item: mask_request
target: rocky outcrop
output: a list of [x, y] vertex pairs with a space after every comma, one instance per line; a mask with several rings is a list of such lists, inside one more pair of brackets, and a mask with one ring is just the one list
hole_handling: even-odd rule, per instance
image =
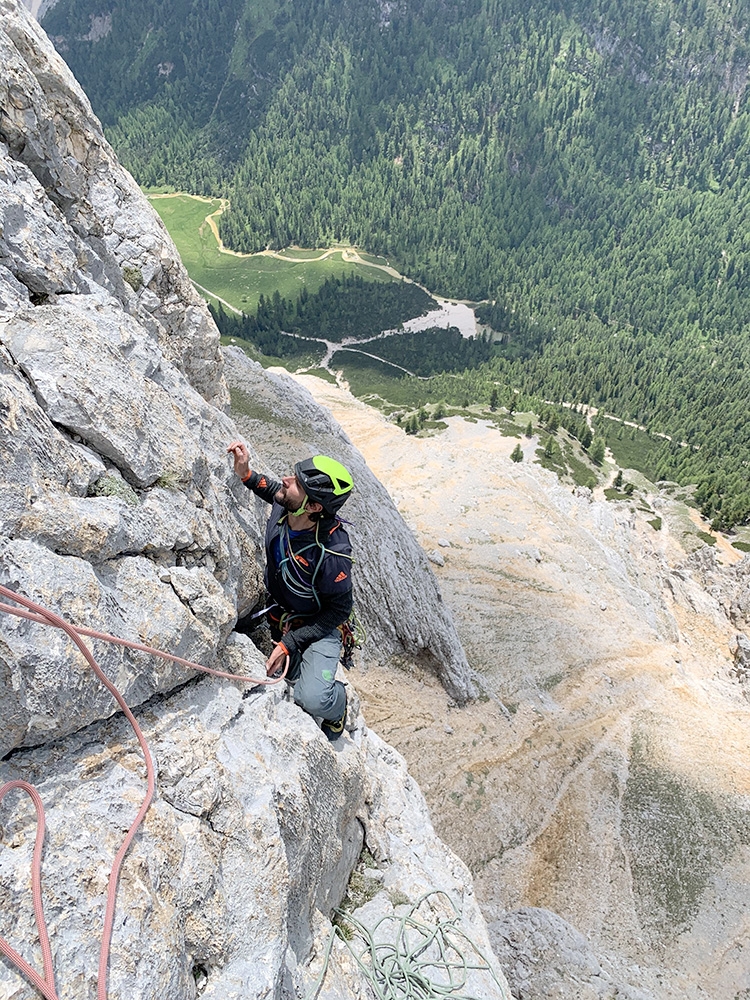
[[556, 914], [542, 908], [527, 907], [506, 913], [501, 920], [493, 922], [490, 929], [495, 950], [506, 968], [513, 997], [519, 1000], [548, 1000], [551, 996], [563, 1000], [603, 1000], [621, 996], [630, 1000], [637, 1000], [620, 984], [614, 984], [602, 967], [593, 950], [582, 934]]
[[[105, 141], [86, 99], [42, 33], [19, 3], [0, 0], [0, 492], [0, 583], [58, 612], [73, 624], [145, 643], [210, 666], [262, 675], [264, 661], [250, 642], [232, 631], [237, 616], [262, 596], [262, 534], [266, 511], [233, 475], [225, 445], [241, 433], [225, 407], [229, 396], [215, 326], [195, 294], [166, 232]], [[280, 694], [194, 677], [184, 667], [95, 641], [98, 662], [142, 720], [158, 769], [157, 796], [122, 871], [110, 970], [110, 998], [140, 997], [283, 998], [304, 994], [319, 973], [332, 910], [342, 899], [364, 844], [377, 862], [375, 911], [401, 913], [429, 889], [447, 894], [433, 916], [448, 920], [458, 906], [462, 928], [488, 953], [489, 966], [472, 974], [471, 988], [481, 997], [506, 997], [465, 867], [434, 836], [420, 792], [397, 757], [352, 712], [351, 731], [332, 748], [314, 722]], [[0, 783], [20, 777], [38, 784], [48, 813], [43, 882], [60, 997], [93, 996], [108, 867], [143, 794], [143, 765], [130, 731], [79, 651], [60, 631], [0, 613]], [[298, 445], [338, 442], [364, 489], [356, 542], [365, 551], [357, 591], [361, 617], [385, 660], [424, 661], [461, 700], [473, 692], [464, 656], [422, 552], [336, 424], [308, 398], [286, 398], [283, 408], [269, 406], [251, 438], [253, 463], [283, 472]], [[33, 963], [36, 938], [28, 894], [28, 864], [35, 826], [26, 800], [13, 793], [2, 803], [0, 826], [0, 931]], [[324, 982], [321, 998], [367, 995], [354, 959], [342, 943], [330, 952], [336, 983]], [[3, 960], [0, 993], [16, 1000], [36, 995]], [[255, 404], [278, 394], [282, 381], [253, 368]], [[408, 592], [393, 597], [393, 565], [409, 570]], [[410, 623], [388, 621], [406, 608]]]
[[720, 564], [712, 548], [705, 546], [687, 559], [683, 570], [693, 575], [710, 596], [714, 598], [725, 615], [735, 627], [750, 629], [750, 558], [746, 556], [732, 566], [724, 566]]
[[[508, 1000], [502, 975], [492, 953], [465, 866], [434, 836], [421, 792], [408, 775], [402, 758], [359, 722], [353, 732], [334, 747], [278, 688], [245, 693], [230, 683], [204, 679], [166, 700], [154, 700], [138, 714], [158, 767], [159, 794], [128, 857], [120, 882], [110, 962], [110, 998], [192, 998], [199, 992], [211, 1000], [304, 997], [322, 973], [332, 910], [344, 900], [351, 871], [367, 846], [372, 891], [346, 903], [348, 912], [369, 924], [387, 912], [399, 918], [428, 891], [442, 890], [460, 910], [460, 927], [487, 959], [486, 970], [471, 973], [466, 992], [484, 1000]], [[61, 999], [94, 995], [109, 866], [144, 793], [144, 765], [137, 743], [121, 715], [53, 744], [16, 754], [1, 769], [3, 779], [23, 778], [37, 785], [47, 810], [48, 833], [43, 872], [43, 894], [55, 956], [56, 981]], [[36, 937], [26, 875], [34, 842], [34, 812], [22, 798], [4, 803], [0, 863], [0, 933], [31, 957]], [[343, 940], [336, 941], [320, 998], [368, 996], [366, 986]], [[228, 653], [229, 660], [258, 674], [264, 659], [242, 635]], [[0, 995], [22, 1000], [36, 996], [7, 965], [0, 963]], [[438, 910], [431, 917], [436, 924], [454, 915]]]
[[11, 314], [30, 301], [38, 303], [53, 295], [91, 293], [104, 288], [126, 311], [137, 319], [158, 343], [165, 358], [181, 369], [201, 394], [221, 406], [226, 402], [217, 334], [206, 307], [193, 290], [173, 244], [130, 175], [118, 163], [84, 94], [40, 27], [28, 16], [22, 16], [18, 0], [0, 0], [0, 63], [3, 67], [0, 89], [0, 201], [3, 215], [0, 242], [0, 314]]

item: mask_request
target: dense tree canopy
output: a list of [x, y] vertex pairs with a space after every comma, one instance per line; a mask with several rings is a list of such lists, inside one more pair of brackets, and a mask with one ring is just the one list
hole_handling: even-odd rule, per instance
[[673, 478], [695, 477], [704, 508], [724, 527], [748, 516], [750, 443], [747, 429], [750, 305], [750, 110], [747, 87], [750, 45], [748, 0], [718, 4], [710, 0], [538, 0], [413, 0], [385, 4], [372, 0], [263, 0], [113, 0], [59, 0], [42, 22], [89, 94], [119, 153], [141, 183], [230, 196], [232, 208], [220, 220], [223, 240], [237, 250], [346, 241], [389, 257], [403, 272], [442, 294], [490, 302], [482, 317], [504, 340], [484, 375], [476, 369], [478, 392], [503, 379], [537, 398], [597, 404], [673, 437], [659, 468]]

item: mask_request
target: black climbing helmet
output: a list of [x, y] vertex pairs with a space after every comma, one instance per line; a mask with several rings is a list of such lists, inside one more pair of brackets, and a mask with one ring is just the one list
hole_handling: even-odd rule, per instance
[[320, 503], [328, 514], [335, 514], [347, 499], [353, 487], [353, 481], [350, 473], [341, 463], [327, 456], [317, 455], [296, 464], [294, 470], [297, 479], [311, 501]]

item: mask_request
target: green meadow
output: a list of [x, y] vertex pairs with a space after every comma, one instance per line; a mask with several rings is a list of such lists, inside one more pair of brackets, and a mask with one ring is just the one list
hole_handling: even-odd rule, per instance
[[395, 280], [376, 266], [386, 264], [384, 259], [361, 253], [362, 263], [344, 260], [345, 249], [313, 250], [287, 249], [274, 256], [266, 254], [239, 255], [221, 250], [207, 217], [221, 209], [221, 201], [183, 194], [165, 195], [147, 191], [150, 202], [161, 218], [175, 243], [190, 277], [205, 297], [213, 301], [222, 299], [238, 310], [249, 313], [255, 309], [261, 294], [270, 297], [276, 290], [284, 297], [295, 301], [304, 287], [311, 293], [316, 292], [328, 277], [356, 273], [369, 280], [378, 281]]

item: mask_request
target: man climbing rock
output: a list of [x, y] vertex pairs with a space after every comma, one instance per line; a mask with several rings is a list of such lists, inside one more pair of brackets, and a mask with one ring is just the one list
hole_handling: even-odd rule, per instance
[[294, 700], [305, 712], [322, 719], [322, 729], [332, 741], [343, 733], [346, 714], [346, 686], [334, 679], [341, 650], [340, 625], [347, 621], [352, 609], [351, 548], [348, 534], [335, 515], [350, 494], [353, 484], [351, 475], [342, 464], [322, 454], [295, 464], [294, 474], [283, 478], [280, 482], [250, 469], [248, 450], [242, 441], [233, 441], [226, 450], [233, 455], [234, 471], [250, 490], [272, 506], [265, 534], [266, 564], [265, 585], [276, 606], [269, 614], [275, 646], [265, 665], [269, 676], [282, 669], [287, 654], [291, 660], [287, 679], [294, 684]]

